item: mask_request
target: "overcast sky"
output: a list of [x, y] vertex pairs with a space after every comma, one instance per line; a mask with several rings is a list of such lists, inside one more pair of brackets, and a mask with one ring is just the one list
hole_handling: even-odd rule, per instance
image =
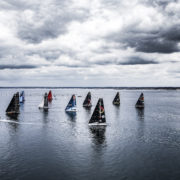
[[0, 86], [180, 86], [180, 1], [172, 0], [27, 0], [0, 0]]

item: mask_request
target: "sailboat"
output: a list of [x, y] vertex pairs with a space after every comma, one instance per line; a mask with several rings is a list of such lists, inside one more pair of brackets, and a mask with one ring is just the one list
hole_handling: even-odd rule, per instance
[[52, 94], [51, 89], [48, 94], [48, 101], [51, 102], [52, 100]]
[[95, 108], [91, 118], [89, 122], [89, 125], [106, 125], [105, 111], [104, 106], [103, 99], [101, 98], [99, 98], [98, 102]]
[[73, 94], [68, 104], [65, 109], [66, 112], [76, 112], [77, 111], [76, 106], [76, 96], [74, 95]]
[[113, 101], [113, 104], [119, 106], [120, 104], [120, 95], [118, 91]]
[[24, 103], [25, 99], [25, 95], [24, 91], [21, 91], [20, 95], [19, 100], [20, 103]]
[[10, 116], [14, 116], [13, 117], [18, 115], [19, 113], [19, 92], [17, 92], [17, 93], [13, 95], [13, 97], [10, 102], [10, 103], [7, 108], [6, 110], [6, 114]]
[[142, 92], [135, 106], [137, 108], [144, 108], [144, 96]]
[[39, 109], [49, 110], [48, 109], [48, 96], [46, 92], [42, 101], [39, 105]]
[[88, 108], [92, 106], [91, 101], [91, 93], [89, 91], [83, 103], [83, 107], [87, 107]]

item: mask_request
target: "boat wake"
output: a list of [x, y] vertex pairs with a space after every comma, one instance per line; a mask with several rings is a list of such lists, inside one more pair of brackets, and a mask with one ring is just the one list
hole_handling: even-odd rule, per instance
[[19, 124], [33, 125], [37, 125], [39, 123], [25, 123], [12, 120], [0, 119], [0, 122], [8, 123]]

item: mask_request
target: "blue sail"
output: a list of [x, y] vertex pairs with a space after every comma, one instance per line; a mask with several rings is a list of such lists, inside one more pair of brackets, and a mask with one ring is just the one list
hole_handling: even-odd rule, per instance
[[74, 95], [73, 94], [67, 106], [66, 107], [65, 111], [76, 111], [76, 96]]
[[25, 99], [25, 95], [24, 91], [21, 91], [20, 95], [19, 100], [20, 103], [24, 103]]

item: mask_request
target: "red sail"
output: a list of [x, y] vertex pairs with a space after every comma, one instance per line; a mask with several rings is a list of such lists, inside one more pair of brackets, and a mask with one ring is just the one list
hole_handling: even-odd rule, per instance
[[52, 93], [53, 92], [49, 91], [48, 96], [48, 101], [52, 101]]

